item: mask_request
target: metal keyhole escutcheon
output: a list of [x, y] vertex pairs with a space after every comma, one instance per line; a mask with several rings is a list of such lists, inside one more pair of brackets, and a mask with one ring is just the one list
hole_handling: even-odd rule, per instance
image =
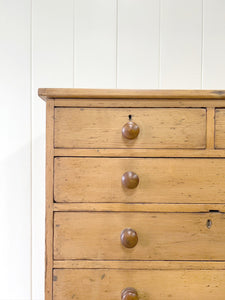
[[210, 229], [212, 225], [212, 221], [209, 219], [208, 218], [206, 225], [208, 229]]

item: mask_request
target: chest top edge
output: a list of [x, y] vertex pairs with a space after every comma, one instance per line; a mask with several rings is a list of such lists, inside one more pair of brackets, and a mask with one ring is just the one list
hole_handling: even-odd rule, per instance
[[133, 89], [90, 89], [68, 88], [39, 88], [38, 93], [39, 97], [46, 101], [50, 99], [161, 99], [159, 100], [166, 99], [208, 99], [210, 100], [215, 99], [220, 100], [225, 99], [225, 90], [162, 90], [158, 89], [152, 90], [139, 89], [141, 90]]

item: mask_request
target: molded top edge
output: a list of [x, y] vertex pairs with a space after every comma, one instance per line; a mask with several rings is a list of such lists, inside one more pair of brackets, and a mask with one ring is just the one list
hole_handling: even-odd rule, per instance
[[68, 88], [39, 88], [38, 93], [39, 97], [46, 101], [49, 99], [75, 99], [73, 98], [94, 99], [126, 99], [124, 98], [131, 99], [225, 99], [225, 90], [161, 90], [157, 89], [153, 90], [149, 90], [139, 89], [141, 90], [133, 89], [90, 89]]

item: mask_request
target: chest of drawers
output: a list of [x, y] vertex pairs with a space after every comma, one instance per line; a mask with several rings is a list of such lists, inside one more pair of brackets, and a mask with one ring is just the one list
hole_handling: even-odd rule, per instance
[[46, 279], [45, 300], [94, 299], [121, 300], [155, 300], [174, 299], [194, 300], [225, 300], [225, 91], [96, 90], [76, 89], [39, 89], [39, 96], [47, 101], [46, 186]]

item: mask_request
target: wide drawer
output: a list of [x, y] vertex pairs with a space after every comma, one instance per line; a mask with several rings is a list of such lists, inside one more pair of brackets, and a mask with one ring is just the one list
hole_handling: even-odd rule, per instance
[[121, 299], [121, 292], [128, 287], [132, 287], [137, 291], [138, 297], [133, 299], [146, 300], [163, 300], [167, 299], [178, 300], [213, 300], [224, 300], [225, 290], [225, 270], [137, 270], [84, 269], [55, 269], [53, 273], [54, 282], [53, 285], [53, 300], [69, 300], [74, 299], [85, 300], [89, 299], [96, 300], [104, 299], [111, 300], [116, 300]]
[[[225, 195], [225, 159], [169, 158], [99, 158], [55, 157], [54, 184], [54, 200], [57, 202], [112, 202], [147, 203], [224, 203]], [[131, 172], [135, 173], [139, 179], [139, 183], [136, 188], [128, 188], [122, 180], [128, 173], [126, 172]], [[126, 179], [132, 184], [132, 177]]]
[[56, 212], [54, 215], [54, 259], [58, 260], [73, 259], [121, 260], [225, 260], [225, 215], [221, 213], [141, 213], [83, 212]]
[[[189, 108], [136, 108], [132, 109], [124, 108], [55, 108], [55, 137], [54, 139], [56, 148], [183, 148], [196, 149], [205, 148], [206, 144], [206, 110], [198, 108], [193, 109]], [[132, 139], [127, 138], [122, 135], [122, 128], [129, 122], [135, 122], [139, 128], [139, 133], [137, 137]], [[129, 130], [126, 126], [123, 130]], [[135, 132], [130, 132], [131, 135]]]

